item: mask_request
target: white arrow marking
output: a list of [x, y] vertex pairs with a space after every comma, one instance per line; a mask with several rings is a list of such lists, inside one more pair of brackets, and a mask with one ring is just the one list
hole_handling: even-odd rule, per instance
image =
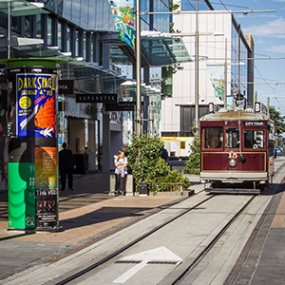
[[182, 259], [166, 248], [164, 247], [161, 247], [142, 252], [138, 254], [128, 256], [123, 258], [118, 261], [121, 262], [139, 262], [139, 264], [137, 264], [131, 268], [129, 270], [113, 281], [113, 283], [119, 283], [121, 284], [125, 282], [143, 268], [149, 263], [166, 263], [170, 262], [175, 264], [176, 265], [181, 262], [182, 262]]

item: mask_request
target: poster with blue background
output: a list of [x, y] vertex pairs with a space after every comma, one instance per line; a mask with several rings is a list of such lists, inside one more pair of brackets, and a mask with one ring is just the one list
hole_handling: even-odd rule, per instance
[[57, 80], [56, 75], [48, 74], [18, 74], [16, 79], [17, 101], [17, 133], [18, 137], [37, 137], [56, 138], [56, 98]]

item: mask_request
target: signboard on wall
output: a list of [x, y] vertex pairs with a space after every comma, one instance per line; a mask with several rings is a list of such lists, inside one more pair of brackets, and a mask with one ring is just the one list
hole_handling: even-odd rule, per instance
[[111, 94], [76, 94], [76, 103], [117, 103], [117, 94], [113, 93], [115, 94], [109, 93]]

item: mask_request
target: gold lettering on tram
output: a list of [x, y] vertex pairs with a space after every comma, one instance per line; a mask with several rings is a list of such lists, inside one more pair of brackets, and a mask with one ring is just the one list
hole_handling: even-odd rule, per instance
[[234, 152], [233, 152], [229, 153], [228, 159], [229, 158], [230, 159], [234, 158], [235, 160], [238, 156], [238, 154]]

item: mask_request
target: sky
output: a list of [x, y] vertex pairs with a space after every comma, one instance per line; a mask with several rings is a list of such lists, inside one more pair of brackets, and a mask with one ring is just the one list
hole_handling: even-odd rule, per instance
[[[249, 13], [245, 15], [241, 13], [234, 14], [235, 19], [239, 23], [244, 34], [251, 33], [254, 39], [255, 49], [255, 69], [254, 67], [255, 83], [254, 90], [257, 91], [257, 100], [267, 105], [267, 97], [270, 101], [270, 106], [274, 106], [281, 115], [285, 117], [285, 30], [285, 0], [212, 0], [211, 3], [216, 10], [230, 10], [238, 12], [251, 10], [252, 8], [253, 13]], [[275, 10], [275, 12], [266, 12], [264, 11]]]

